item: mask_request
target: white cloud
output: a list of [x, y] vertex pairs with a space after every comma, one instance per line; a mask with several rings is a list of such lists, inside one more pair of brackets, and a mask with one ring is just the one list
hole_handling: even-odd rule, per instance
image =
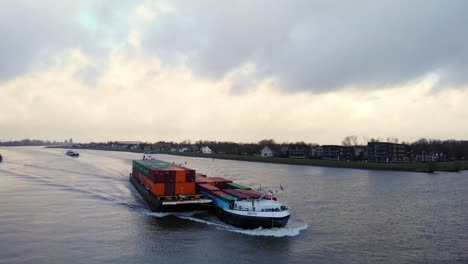
[[[72, 137], [76, 141], [111, 140], [163, 140], [204, 139], [242, 141], [257, 141], [264, 138], [273, 138], [279, 141], [304, 141], [322, 143], [339, 143], [346, 135], [356, 135], [369, 137], [396, 137], [402, 140], [412, 141], [422, 137], [447, 139], [452, 138], [460, 139], [468, 135], [468, 109], [464, 106], [468, 98], [468, 89], [445, 88], [435, 92], [440, 78], [436, 75], [426, 75], [409, 82], [383, 86], [375, 85], [366, 91], [358, 85], [345, 85], [334, 91], [315, 93], [311, 91], [290, 90], [281, 79], [282, 75], [271, 71], [266, 75], [261, 63], [247, 59], [232, 67], [218, 78], [210, 78], [199, 74], [194, 54], [177, 48], [175, 64], [168, 64], [164, 52], [149, 53], [144, 41], [153, 24], [169, 26], [171, 20], [165, 21], [165, 16], [181, 17], [177, 9], [169, 5], [141, 5], [127, 12], [126, 34], [119, 38], [112, 38], [112, 45], [107, 46], [106, 52], [97, 56], [87, 48], [80, 45], [57, 50], [47, 49], [41, 51], [40, 60], [34, 62], [25, 74], [16, 76], [0, 84], [0, 140], [34, 138], [61, 140]], [[223, 46], [214, 52], [222, 59], [238, 56]], [[193, 17], [188, 17], [183, 22], [174, 24], [179, 30], [190, 30]], [[193, 39], [202, 46], [206, 39], [202, 37]], [[300, 30], [295, 33], [295, 39], [304, 37]], [[92, 82], [82, 77], [91, 73]], [[196, 32], [192, 32], [188, 39], [194, 37]], [[256, 32], [247, 30], [249, 36]], [[340, 71], [332, 73], [339, 77]], [[107, 40], [99, 39], [99, 43]]]
[[236, 74], [248, 74], [254, 70], [249, 64], [235, 70], [224, 79], [215, 81], [198, 77], [186, 66], [162, 67], [158, 57], [134, 56], [136, 46], [122, 45], [111, 53], [99, 79], [93, 84], [84, 83], [75, 76], [77, 72], [93, 63], [93, 59], [77, 49], [56, 55], [55, 64], [48, 67], [17, 78], [1, 85], [0, 110], [0, 127], [3, 139], [35, 138], [60, 139], [72, 137], [77, 141], [133, 139], [154, 141], [159, 140], [207, 139], [243, 141], [255, 141], [265, 138], [274, 138], [280, 141], [300, 141], [327, 143], [338, 143], [344, 136], [353, 134], [371, 137], [397, 137], [403, 140], [414, 140], [420, 137], [449, 138], [461, 138], [468, 133], [468, 127], [465, 122], [468, 112], [465, 103], [468, 99], [468, 90], [449, 89], [436, 93], [430, 92], [435, 82], [429, 78], [384, 90], [368, 91], [351, 88], [324, 94], [315, 94], [308, 92], [286, 93], [280, 89], [274, 79], [264, 79], [240, 94], [232, 94]]

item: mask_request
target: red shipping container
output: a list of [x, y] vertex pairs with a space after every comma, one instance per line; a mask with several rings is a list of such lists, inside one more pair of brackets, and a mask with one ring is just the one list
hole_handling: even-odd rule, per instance
[[213, 191], [212, 194], [218, 197], [222, 197], [226, 195], [228, 195], [228, 194], [222, 191]]
[[224, 189], [223, 191], [226, 193], [231, 195], [237, 198], [242, 199], [246, 199], [250, 197], [250, 196], [247, 195], [243, 193], [238, 191], [238, 189]]
[[155, 168], [151, 168], [151, 170], [150, 171], [155, 183], [162, 183], [171, 182], [175, 182], [175, 171], [170, 169], [170, 168], [165, 169]]
[[220, 189], [214, 186], [207, 184], [197, 184], [197, 188], [198, 186], [199, 190], [201, 190], [211, 193], [213, 191], [220, 191]]
[[252, 190], [248, 190], [238, 189], [236, 190], [247, 195], [251, 198], [255, 199], [259, 199], [257, 198], [261, 197], [262, 193], [260, 192], [259, 192]]
[[208, 184], [214, 186], [215, 186], [215, 185], [214, 181], [210, 178], [209, 177], [206, 177], [202, 178], [196, 178], [196, 183]]
[[165, 171], [164, 173], [164, 177], [165, 183], [174, 183], [175, 181], [175, 171]]
[[209, 177], [209, 179], [211, 179], [213, 181], [214, 185], [215, 186], [221, 189], [223, 189], [224, 188], [224, 184], [227, 183], [232, 183], [232, 181], [221, 177]]
[[192, 175], [186, 175], [186, 182], [195, 182], [195, 175], [194, 174]]
[[163, 183], [164, 181], [164, 175], [162, 170], [155, 168], [151, 168], [149, 171], [149, 175], [151, 175], [152, 176], [155, 183]]

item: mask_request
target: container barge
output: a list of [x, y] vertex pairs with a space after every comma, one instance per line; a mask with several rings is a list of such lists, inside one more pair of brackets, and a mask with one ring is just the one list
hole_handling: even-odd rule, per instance
[[212, 210], [220, 220], [234, 226], [246, 229], [284, 227], [290, 218], [289, 207], [277, 201], [276, 197], [266, 193], [255, 191], [250, 188], [220, 177], [208, 177], [191, 169], [154, 159], [154, 153], [145, 153], [143, 160], [134, 160], [132, 173], [130, 175], [130, 181], [140, 193], [152, 211], [160, 212], [165, 211], [173, 212], [177, 211]]
[[143, 160], [134, 160], [132, 172], [130, 175], [130, 181], [142, 196], [152, 211], [157, 212], [172, 212], [185, 211], [206, 210], [208, 205], [212, 203], [211, 199], [204, 197], [204, 195], [196, 193], [195, 171], [187, 168], [162, 161], [153, 159], [151, 154], [145, 154]]

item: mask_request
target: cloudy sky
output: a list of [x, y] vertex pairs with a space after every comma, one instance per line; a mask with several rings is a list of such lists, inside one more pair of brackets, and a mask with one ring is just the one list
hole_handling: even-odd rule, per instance
[[356, 135], [360, 138], [394, 137], [411, 142], [420, 138], [467, 139], [468, 129], [468, 1], [393, 0], [389, 1], [189, 1], [34, 1], [18, 0], [0, 2], [0, 141], [32, 138], [61, 141], [70, 137], [79, 142], [110, 140], [141, 140], [145, 141], [197, 139], [254, 142], [270, 137], [278, 141], [303, 141], [323, 144], [338, 143], [347, 135]]

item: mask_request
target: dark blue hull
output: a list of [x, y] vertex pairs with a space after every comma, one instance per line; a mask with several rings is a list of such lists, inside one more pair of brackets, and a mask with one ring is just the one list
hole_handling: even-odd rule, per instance
[[222, 221], [231, 225], [245, 229], [255, 229], [260, 227], [265, 228], [280, 228], [285, 226], [288, 222], [290, 215], [280, 218], [267, 217], [249, 216], [239, 215], [228, 212], [219, 207], [216, 207], [215, 210], [217, 217]]

